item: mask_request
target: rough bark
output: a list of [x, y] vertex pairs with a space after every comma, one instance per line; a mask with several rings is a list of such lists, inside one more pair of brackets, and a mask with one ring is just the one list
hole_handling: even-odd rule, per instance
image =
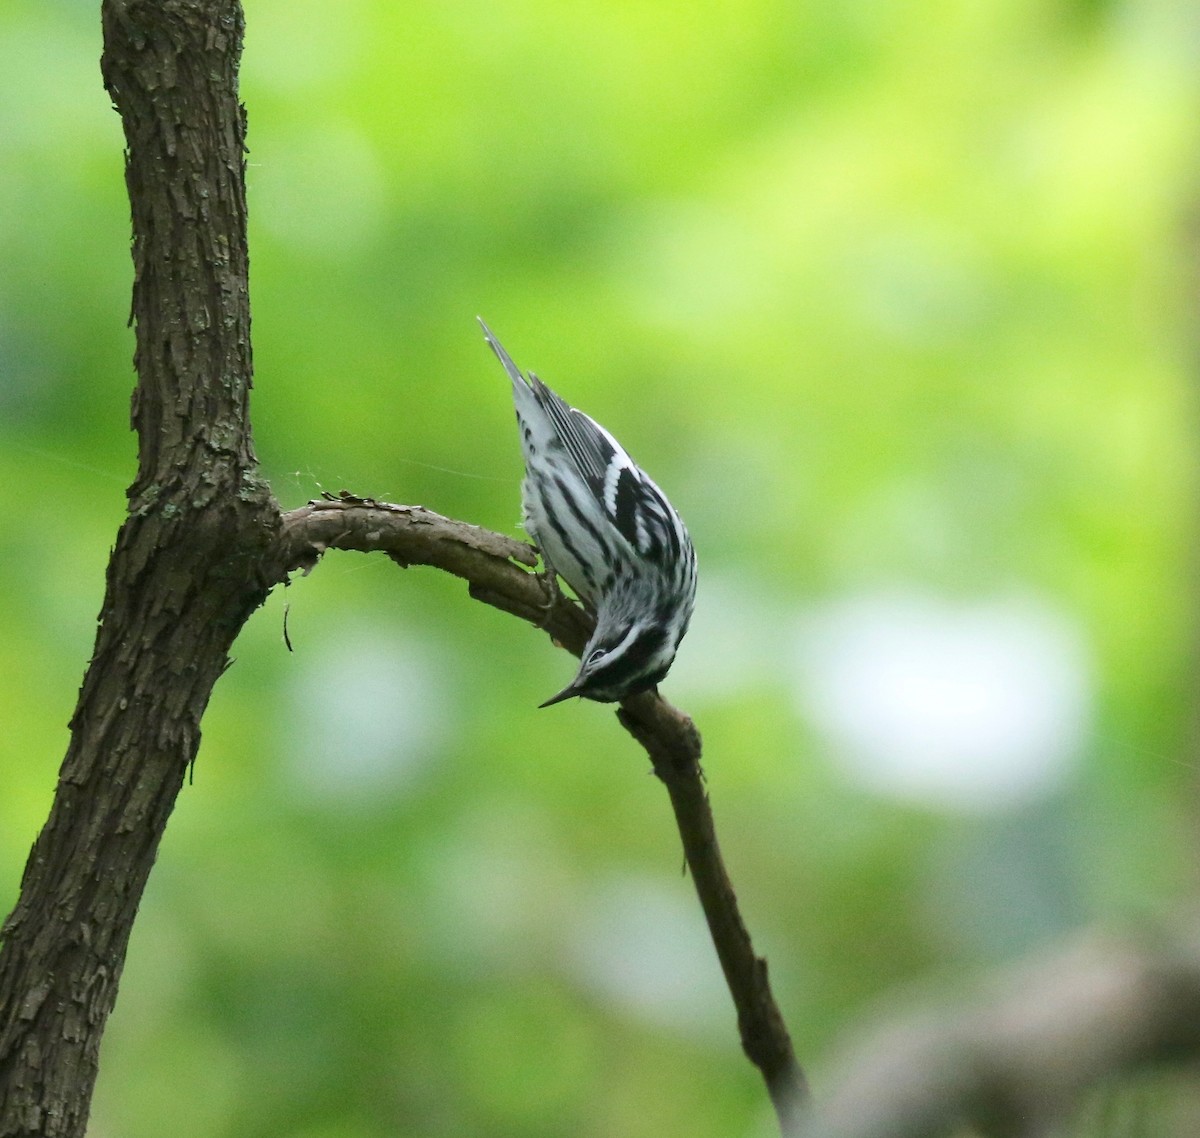
[[132, 209], [137, 382], [132, 415], [139, 442], [139, 467], [110, 563], [95, 646], [70, 724], [71, 736], [52, 809], [27, 862], [17, 906], [4, 926], [0, 968], [0, 1135], [83, 1135], [103, 1028], [114, 1002], [132, 924], [168, 815], [199, 742], [201, 717], [238, 630], [266, 593], [256, 568], [278, 525], [278, 509], [256, 474], [247, 410], [251, 373], [243, 169], [244, 118], [236, 94], [243, 21], [237, 2], [105, 2], [103, 78], [123, 121], [127, 143], [126, 174]]

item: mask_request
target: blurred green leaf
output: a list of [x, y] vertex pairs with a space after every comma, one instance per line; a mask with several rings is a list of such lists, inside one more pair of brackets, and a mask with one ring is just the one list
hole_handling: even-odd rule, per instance
[[[520, 463], [507, 390], [473, 323], [482, 312], [518, 358], [620, 437], [688, 517], [702, 560], [702, 607], [665, 692], [698, 717], [723, 842], [755, 936], [768, 952], [802, 1061], [817, 1060], [841, 1025], [897, 983], [968, 973], [1078, 920], [1135, 917], [1193, 891], [1194, 413], [1186, 217], [1194, 210], [1194, 15], [1173, 4], [792, 5], [773, 3], [339, 5], [251, 0], [242, 91], [249, 113], [257, 449], [284, 505], [344, 487], [517, 533]], [[534, 708], [572, 669], [542, 636], [468, 600], [460, 583], [344, 554], [279, 594], [250, 622], [209, 712], [194, 782], [181, 797], [136, 932], [102, 1066], [94, 1130], [137, 1138], [188, 1125], [195, 1134], [348, 1138], [403, 1134], [723, 1135], [769, 1132], [770, 1111], [735, 1037], [688, 1036], [590, 985], [570, 959], [605, 882], [629, 879], [685, 888], [665, 797], [605, 707]], [[7, 909], [50, 797], [132, 468], [128, 233], [119, 126], [99, 82], [99, 21], [89, 5], [10, 0], [0, 8], [0, 473], [18, 503], [0, 540], [0, 895]], [[1030, 596], [1074, 631], [1087, 659], [1088, 718], [1068, 786], [994, 813], [971, 815], [871, 792], [809, 710], [798, 660], [817, 617], [849, 598], [898, 594], [966, 606]]]

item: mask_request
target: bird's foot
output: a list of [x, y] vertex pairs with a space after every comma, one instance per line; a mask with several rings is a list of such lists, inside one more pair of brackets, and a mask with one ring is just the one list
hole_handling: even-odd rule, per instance
[[541, 619], [536, 627], [544, 629], [547, 624], [556, 604], [563, 594], [558, 584], [557, 575], [552, 567], [548, 566], [535, 574], [541, 586], [545, 599], [542, 606], [543, 614]]

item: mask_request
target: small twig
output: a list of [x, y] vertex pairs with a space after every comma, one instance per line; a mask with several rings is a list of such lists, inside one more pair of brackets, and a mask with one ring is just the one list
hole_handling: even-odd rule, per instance
[[[755, 954], [721, 857], [700, 764], [701, 738], [690, 718], [667, 703], [656, 691], [626, 699], [617, 714], [621, 723], [647, 751], [656, 774], [668, 791], [688, 864], [737, 1013], [742, 1046], [764, 1078], [784, 1134], [794, 1134], [808, 1095], [807, 1083], [793, 1053], [791, 1041], [769, 985], [766, 962]], [[402, 565], [430, 564], [468, 581], [470, 596], [537, 626], [578, 657], [592, 632], [592, 620], [579, 606], [560, 596], [547, 614], [545, 590], [532, 569], [538, 563], [535, 551], [525, 543], [415, 507], [384, 504], [343, 493], [335, 499], [315, 502], [286, 514], [277, 548], [265, 571], [268, 581], [283, 581], [295, 569], [310, 570], [327, 548], [382, 552]]]

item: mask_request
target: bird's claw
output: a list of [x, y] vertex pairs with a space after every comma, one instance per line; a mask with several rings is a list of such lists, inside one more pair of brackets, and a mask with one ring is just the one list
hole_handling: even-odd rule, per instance
[[540, 583], [545, 599], [542, 606], [543, 614], [537, 626], [541, 629], [545, 629], [556, 604], [562, 595], [554, 569], [547, 564], [544, 569], [534, 574]]

